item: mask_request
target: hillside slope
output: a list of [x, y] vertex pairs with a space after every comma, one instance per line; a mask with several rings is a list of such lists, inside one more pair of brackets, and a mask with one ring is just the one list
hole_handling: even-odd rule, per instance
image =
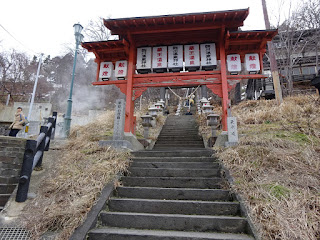
[[260, 232], [262, 239], [279, 239], [292, 240], [297, 239], [320, 240], [320, 102], [315, 95], [286, 98], [281, 106], [277, 106], [276, 101], [247, 101], [233, 107], [232, 112], [238, 119], [238, 126], [241, 136], [239, 146], [225, 149], [217, 149], [218, 155], [235, 179], [235, 184], [231, 187], [241, 195], [251, 210], [251, 217]]

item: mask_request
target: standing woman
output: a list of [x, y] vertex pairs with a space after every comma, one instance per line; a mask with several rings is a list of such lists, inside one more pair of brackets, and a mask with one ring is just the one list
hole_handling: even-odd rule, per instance
[[17, 133], [21, 130], [22, 130], [25, 123], [25, 117], [22, 111], [22, 108], [18, 106], [17, 111], [15, 114], [14, 121], [10, 126], [9, 129], [11, 129], [9, 135], [9, 136], [16, 137]]

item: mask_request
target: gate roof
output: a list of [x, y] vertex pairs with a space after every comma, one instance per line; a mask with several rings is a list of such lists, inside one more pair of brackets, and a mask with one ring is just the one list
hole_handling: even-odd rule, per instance
[[181, 30], [185, 31], [195, 29], [209, 29], [218, 28], [224, 25], [231, 31], [238, 30], [238, 27], [243, 26], [243, 22], [249, 14], [249, 8], [245, 9], [209, 12], [193, 13], [170, 15], [166, 15], [142, 17], [129, 18], [111, 19], [104, 19], [104, 24], [111, 32], [111, 34], [120, 35], [126, 35], [128, 31], [133, 34], [141, 34], [157, 32], [169, 32]]

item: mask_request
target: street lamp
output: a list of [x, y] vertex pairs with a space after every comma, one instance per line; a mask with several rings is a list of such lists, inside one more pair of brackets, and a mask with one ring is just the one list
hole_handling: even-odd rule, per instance
[[83, 28], [79, 23], [73, 25], [75, 34], [76, 46], [74, 61], [73, 67], [72, 78], [70, 89], [69, 98], [67, 101], [67, 111], [64, 119], [65, 125], [65, 133], [66, 137], [68, 137], [70, 132], [71, 119], [72, 105], [72, 98], [73, 86], [75, 74], [75, 70], [77, 57], [77, 53], [79, 48], [79, 45], [82, 41], [84, 36], [81, 33], [81, 32]]

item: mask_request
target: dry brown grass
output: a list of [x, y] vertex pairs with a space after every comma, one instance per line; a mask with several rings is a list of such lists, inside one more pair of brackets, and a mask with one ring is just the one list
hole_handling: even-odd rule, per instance
[[149, 134], [149, 138], [154, 141], [155, 141], [160, 133], [161, 129], [165, 122], [167, 117], [163, 115], [160, 115], [156, 117], [156, 126], [151, 128], [150, 127]]
[[38, 239], [44, 233], [50, 231], [57, 232], [56, 239], [68, 239], [75, 228], [81, 224], [96, 201], [101, 191], [106, 184], [114, 179], [116, 174], [125, 171], [128, 165], [128, 153], [117, 151], [109, 147], [102, 148], [98, 146], [98, 140], [109, 135], [113, 125], [113, 112], [108, 112], [94, 122], [82, 127], [77, 127], [73, 129], [68, 142], [61, 152], [62, 157], [56, 160], [55, 168], [51, 170], [50, 174], [47, 179], [41, 186], [37, 196], [25, 210], [24, 216], [26, 217], [25, 225], [33, 234], [34, 239]]
[[238, 117], [239, 131], [243, 134], [237, 147], [222, 149], [217, 149], [218, 155], [235, 179], [234, 190], [241, 194], [251, 211], [250, 216], [258, 229], [262, 239], [303, 240], [320, 240], [320, 234], [320, 130], [320, 107], [315, 96], [297, 96], [284, 99], [286, 100], [279, 108], [274, 101], [251, 101], [243, 102], [233, 108], [233, 113]]

